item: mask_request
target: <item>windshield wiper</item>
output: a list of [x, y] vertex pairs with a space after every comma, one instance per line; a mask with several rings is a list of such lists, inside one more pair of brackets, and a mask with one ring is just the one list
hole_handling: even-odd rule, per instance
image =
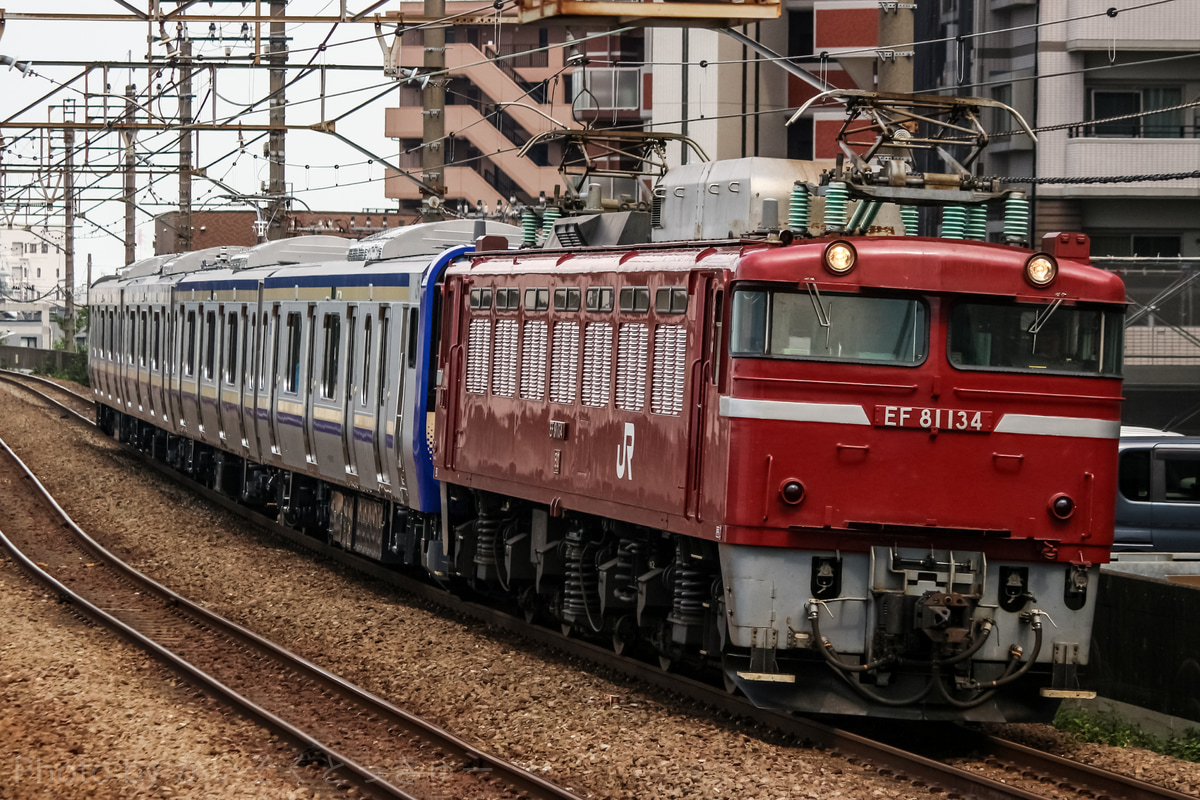
[[806, 285], [819, 325], [825, 329], [826, 333], [826, 339], [825, 350], [828, 352], [830, 348], [831, 328], [831, 323], [829, 313], [830, 304], [828, 308], [824, 306], [820, 297], [819, 290], [814, 282], [807, 282]]

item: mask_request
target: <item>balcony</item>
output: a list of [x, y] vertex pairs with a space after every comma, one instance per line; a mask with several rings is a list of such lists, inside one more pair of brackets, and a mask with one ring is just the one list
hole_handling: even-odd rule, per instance
[[[1114, 47], [1119, 50], [1135, 49], [1144, 51], [1167, 50], [1195, 50], [1195, 41], [1200, 40], [1200, 20], [1193, 3], [1170, 3], [1159, 6], [1125, 11], [1112, 18], [1104, 15], [1075, 20], [1064, 24], [1067, 50], [1106, 50]], [[1107, 7], [1091, 0], [1069, 0], [1063, 19], [1093, 14]]]
[[[1063, 176], [1074, 179], [1130, 175], [1168, 174], [1189, 171], [1193, 165], [1200, 163], [1200, 139], [1192, 138], [1169, 139], [1161, 138], [1094, 138], [1074, 137], [1066, 140]], [[1149, 181], [1114, 184], [1085, 184], [1039, 187], [1039, 193], [1052, 196], [1105, 197], [1117, 194], [1139, 196], [1176, 197], [1200, 197], [1200, 179], [1193, 179], [1153, 182]]]

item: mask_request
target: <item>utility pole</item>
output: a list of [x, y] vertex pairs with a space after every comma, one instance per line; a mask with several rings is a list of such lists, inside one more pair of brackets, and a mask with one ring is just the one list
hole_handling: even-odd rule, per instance
[[286, 121], [286, 102], [285, 93], [287, 49], [286, 40], [286, 0], [271, 0], [270, 9], [271, 16], [268, 60], [272, 68], [270, 72], [270, 88], [269, 121], [272, 129], [269, 135], [269, 175], [267, 211], [268, 217], [266, 239], [270, 241], [283, 238], [286, 230], [287, 216], [285, 150], [286, 131], [282, 127]]
[[75, 222], [74, 203], [74, 162], [73, 153], [75, 140], [74, 129], [66, 128], [64, 132], [65, 166], [64, 184], [65, 196], [65, 239], [64, 243], [65, 255], [65, 317], [63, 325], [66, 352], [75, 353], [75, 308], [73, 291], [74, 283], [74, 226]]
[[184, 27], [183, 37], [179, 45], [181, 78], [179, 89], [179, 116], [181, 131], [179, 154], [179, 207], [177, 239], [177, 252], [187, 252], [193, 249], [192, 203], [193, 133], [186, 126], [192, 122], [192, 42]]
[[[423, 65], [427, 74], [436, 74], [423, 89], [423, 134], [422, 181], [436, 190], [437, 194], [427, 194], [422, 200], [422, 215], [428, 222], [443, 219], [442, 205], [445, 198], [444, 174], [445, 160], [445, 74], [445, 26], [436, 24], [424, 29], [424, 56]], [[427, 18], [442, 19], [445, 15], [445, 0], [424, 0], [424, 11]]]
[[[133, 264], [136, 256], [135, 219], [135, 178], [135, 152], [136, 130], [131, 128], [123, 132], [123, 141], [125, 146], [123, 199], [125, 207], [125, 265]], [[125, 94], [126, 98], [125, 115], [127, 121], [131, 123], [135, 121], [135, 86], [127, 84]]]
[[879, 2], [878, 35], [879, 47], [877, 59], [877, 91], [887, 93], [913, 93], [913, 63], [914, 19], [916, 0], [901, 0], [897, 2]]

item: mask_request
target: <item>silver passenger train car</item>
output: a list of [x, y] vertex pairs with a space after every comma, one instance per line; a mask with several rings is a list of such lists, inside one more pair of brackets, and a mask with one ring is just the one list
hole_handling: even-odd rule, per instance
[[419, 564], [438, 574], [442, 548], [430, 546], [441, 502], [431, 463], [433, 391], [429, 365], [436, 363], [436, 288], [448, 264], [473, 249], [477, 235], [495, 236], [490, 247], [518, 244], [522, 230], [509, 225], [459, 220], [397, 228], [357, 242], [325, 236], [281, 240], [249, 248], [219, 248], [137, 262], [118, 277], [101, 279], [92, 287], [89, 371], [101, 429], [149, 452], [198, 480], [251, 505], [276, 506], [282, 522], [313, 532], [329, 530], [340, 545], [381, 561]]

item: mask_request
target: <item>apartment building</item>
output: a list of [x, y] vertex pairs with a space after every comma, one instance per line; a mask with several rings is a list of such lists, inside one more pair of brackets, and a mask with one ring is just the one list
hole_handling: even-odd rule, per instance
[[30, 301], [42, 299], [59, 302], [64, 298], [65, 253], [62, 248], [64, 234], [62, 229], [37, 226], [26, 228], [0, 227], [0, 282], [4, 286], [0, 298], [19, 301]]

